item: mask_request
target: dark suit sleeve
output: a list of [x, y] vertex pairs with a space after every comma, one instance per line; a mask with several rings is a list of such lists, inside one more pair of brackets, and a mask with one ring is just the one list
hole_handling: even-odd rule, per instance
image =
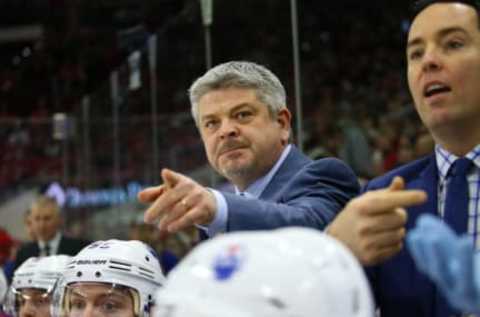
[[349, 200], [358, 194], [359, 188], [356, 176], [348, 166], [339, 160], [335, 159], [322, 159], [308, 164], [299, 171], [287, 183], [279, 185], [279, 199], [274, 202], [257, 199], [249, 199], [228, 193], [222, 193], [227, 201], [228, 208], [227, 231], [271, 229], [288, 226], [301, 226], [322, 229], [326, 227]]
[[63, 254], [67, 255], [74, 256], [81, 250], [86, 246], [90, 244], [90, 241], [86, 240], [67, 237], [64, 236], [60, 242], [58, 253], [59, 254]]
[[13, 269], [14, 271], [24, 262], [30, 257], [39, 256], [39, 251], [37, 246], [36, 248], [36, 244], [32, 243], [27, 243], [25, 244], [24, 244], [19, 248], [15, 257], [14, 267]]

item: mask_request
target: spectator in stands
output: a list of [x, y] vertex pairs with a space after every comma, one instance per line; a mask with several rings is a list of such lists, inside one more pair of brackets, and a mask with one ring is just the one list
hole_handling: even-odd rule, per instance
[[40, 196], [35, 200], [31, 206], [31, 215], [32, 229], [36, 240], [25, 244], [21, 246], [17, 253], [15, 263], [15, 268], [17, 268], [27, 259], [31, 257], [46, 256], [59, 254], [74, 255], [89, 243], [85, 240], [67, 237], [60, 231], [61, 227], [62, 221], [59, 207], [55, 199], [44, 196]]
[[352, 115], [347, 113], [344, 116], [340, 125], [343, 132], [343, 143], [339, 150], [339, 157], [349, 165], [360, 178], [367, 179], [371, 179], [374, 175], [374, 167], [372, 161], [372, 156], [369, 141], [364, 130], [360, 126], [358, 121], [352, 119]]
[[417, 112], [435, 140], [435, 151], [426, 157], [398, 168], [370, 182], [366, 187], [367, 193], [351, 201], [330, 226], [328, 232], [348, 245], [364, 264], [377, 264], [368, 270], [382, 317], [409, 316], [457, 316], [461, 313], [450, 306], [436, 287], [418, 270], [409, 251], [403, 248], [403, 241], [406, 231], [412, 228], [420, 214], [437, 214], [459, 234], [467, 233], [477, 249], [480, 245], [477, 220], [480, 208], [479, 192], [480, 142], [480, 63], [480, 4], [473, 0], [421, 0], [416, 4], [407, 43], [408, 81]]
[[271, 231], [239, 232], [221, 236], [201, 244], [188, 255], [168, 277], [165, 286], [157, 293], [154, 317], [225, 317], [267, 316], [284, 317], [291, 316], [314, 317], [375, 317], [371, 291], [363, 270], [356, 259], [342, 244], [319, 231], [305, 228], [285, 228]]
[[134, 317], [149, 317], [154, 303], [154, 292], [164, 284], [164, 276], [155, 251], [145, 244], [139, 241], [106, 240], [94, 242], [76, 255], [66, 270], [62, 282], [58, 284], [55, 290], [55, 296], [58, 300], [54, 303], [53, 312], [55, 317], [75, 317], [86, 316], [109, 317], [113, 316]]
[[198, 232], [195, 230], [184, 230], [168, 236], [166, 239], [158, 240], [158, 232], [154, 225], [146, 224], [142, 222], [141, 224], [131, 223], [128, 238], [131, 240], [138, 240], [143, 242], [155, 249], [159, 256], [160, 263], [165, 274], [167, 274], [178, 262], [195, 244], [198, 240]]
[[339, 160], [328, 158], [316, 161], [310, 160], [293, 145], [289, 143], [291, 114], [286, 105], [285, 89], [277, 77], [265, 67], [249, 62], [229, 62], [214, 67], [193, 83], [190, 89], [190, 97], [193, 117], [200, 132], [209, 162], [214, 169], [235, 185], [235, 194], [208, 189], [186, 176], [167, 169], [162, 170], [163, 185], [146, 189], [139, 194], [140, 201], [152, 204], [145, 214], [145, 220], [149, 222], [160, 220], [159, 228], [162, 233], [171, 233], [195, 225], [202, 227], [209, 236], [222, 232], [243, 230], [270, 229], [287, 226], [303, 226], [323, 229], [357, 192], [358, 183], [352, 170]]
[[427, 132], [422, 132], [424, 133], [419, 134], [416, 139], [415, 141], [414, 152], [415, 158], [420, 158], [425, 156], [429, 154], [434, 150], [434, 145], [435, 147], [434, 141], [431, 135]]
[[70, 260], [70, 256], [60, 255], [39, 258], [35, 257], [27, 259], [15, 272], [14, 277], [5, 301], [5, 312], [13, 317], [50, 317], [50, 310], [52, 302], [52, 296], [58, 279], [60, 279]]
[[10, 280], [13, 274], [14, 268], [14, 263], [12, 255], [14, 251], [16, 243], [7, 231], [1, 228], [0, 229], [0, 270], [4, 273], [8, 280]]

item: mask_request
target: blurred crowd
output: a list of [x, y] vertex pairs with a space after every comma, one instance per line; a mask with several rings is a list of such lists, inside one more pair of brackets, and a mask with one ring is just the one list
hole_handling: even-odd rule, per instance
[[[127, 85], [129, 72], [127, 58], [136, 48], [142, 52], [141, 72], [142, 86], [134, 91], [125, 90], [120, 111], [120, 183], [135, 179], [147, 182], [152, 179], [150, 171], [152, 166], [149, 67], [144, 32], [132, 37], [119, 35], [133, 25], [139, 25], [146, 34], [158, 34], [157, 62], [160, 148], [160, 165], [188, 172], [206, 164], [194, 124], [190, 117], [186, 88], [205, 68], [204, 41], [200, 7], [196, 1], [180, 1], [155, 4], [148, 0], [138, 19], [128, 23], [107, 23], [105, 14], [89, 15], [90, 6], [80, 7], [76, 1], [55, 12], [56, 18], [45, 24], [45, 37], [29, 46], [30, 53], [18, 60], [3, 64], [0, 69], [0, 121], [1, 147], [0, 192], [19, 184], [42, 184], [65, 177], [65, 163], [70, 165], [67, 185], [101, 187], [112, 183], [113, 143], [109, 73], [120, 69], [120, 90]], [[428, 153], [433, 148], [433, 141], [416, 115], [406, 85], [404, 70], [404, 48], [407, 4], [362, 3], [348, 2], [340, 4], [303, 1], [298, 6], [300, 41], [302, 92], [305, 138], [304, 149], [313, 158], [332, 156], [339, 157], [352, 167], [360, 178], [368, 179]], [[290, 8], [288, 2], [272, 1], [247, 1], [245, 5], [235, 6], [219, 1], [214, 6], [214, 22], [211, 28], [213, 61], [219, 63], [226, 60], [243, 59], [265, 64], [276, 73], [286, 85], [290, 108], [294, 111], [294, 81], [291, 48]], [[55, 112], [64, 112], [77, 118], [76, 127], [90, 128], [90, 158], [85, 157], [85, 142], [80, 132], [67, 143], [52, 138], [51, 119]], [[91, 96], [91, 122], [82, 121], [82, 98], [85, 94]], [[134, 224], [130, 234], [150, 240], [150, 226]], [[179, 237], [172, 244], [177, 256], [182, 256], [191, 238]], [[154, 10], [156, 5], [163, 6], [165, 13]], [[90, 174], [81, 168], [89, 162]], [[96, 178], [94, 183], [86, 177]], [[69, 27], [58, 28], [63, 23]]]

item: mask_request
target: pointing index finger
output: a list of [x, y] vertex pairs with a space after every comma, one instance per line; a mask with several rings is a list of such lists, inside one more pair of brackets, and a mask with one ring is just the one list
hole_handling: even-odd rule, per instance
[[365, 197], [361, 197], [358, 199], [364, 199], [363, 204], [364, 202], [363, 208], [370, 214], [378, 214], [391, 211], [396, 208], [403, 207], [408, 207], [423, 204], [427, 199], [427, 195], [424, 191], [420, 190], [402, 190], [392, 191], [389, 189], [385, 190], [381, 190], [369, 192]]

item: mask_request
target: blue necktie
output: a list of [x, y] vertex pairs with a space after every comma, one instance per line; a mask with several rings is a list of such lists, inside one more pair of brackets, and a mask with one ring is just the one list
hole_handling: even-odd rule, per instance
[[467, 232], [468, 226], [468, 212], [469, 198], [467, 174], [472, 165], [472, 161], [466, 158], [459, 158], [452, 164], [450, 180], [447, 186], [444, 214], [444, 221], [455, 230], [456, 234], [462, 234]]
[[[469, 205], [469, 194], [467, 176], [466, 178], [468, 172], [472, 166], [473, 162], [466, 158], [460, 158], [455, 161], [450, 169], [450, 180], [447, 186], [446, 197], [444, 209], [444, 222], [448, 224], [457, 234], [465, 234], [468, 230], [468, 218], [469, 213], [468, 209]], [[462, 316], [450, 308], [442, 294], [441, 295], [437, 289], [437, 294], [436, 298], [437, 302], [437, 316], [447, 317], [454, 316]]]

